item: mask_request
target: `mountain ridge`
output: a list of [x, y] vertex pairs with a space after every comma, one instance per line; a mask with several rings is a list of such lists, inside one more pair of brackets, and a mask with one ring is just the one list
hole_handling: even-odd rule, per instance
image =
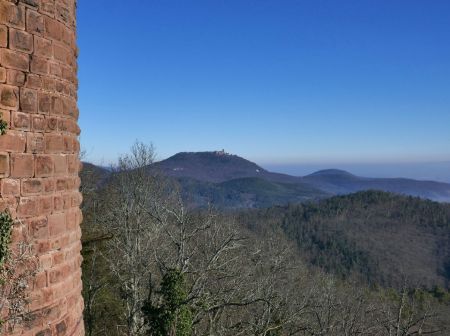
[[[154, 163], [147, 168], [150, 172], [154, 170], [175, 179], [181, 186], [182, 193], [189, 202], [191, 206], [202, 207], [213, 205], [219, 208], [235, 209], [240, 208], [257, 208], [322, 199], [338, 195], [344, 195], [361, 191], [375, 190], [428, 199], [435, 201], [450, 203], [450, 184], [441, 182], [416, 180], [405, 178], [378, 178], [357, 176], [347, 171], [339, 169], [328, 169], [320, 170], [304, 176], [296, 176], [268, 171], [257, 164], [239, 156], [220, 151], [209, 152], [180, 152], [166, 159]], [[97, 175], [107, 176], [110, 172], [105, 169], [86, 163], [86, 169], [95, 170]]]
[[[379, 178], [358, 176], [344, 170], [336, 169], [329, 169], [321, 170], [305, 176], [295, 176], [268, 171], [255, 163], [241, 157], [221, 151], [214, 151], [210, 152], [182, 152], [154, 164], [153, 167], [161, 170], [167, 175], [178, 178], [192, 178], [202, 182], [221, 183], [235, 179], [252, 178], [261, 178], [273, 183], [283, 183], [303, 185], [320, 191], [324, 194], [339, 195], [368, 190], [377, 190], [425, 198], [442, 202], [450, 202], [450, 184], [442, 182], [416, 180], [405, 178]], [[319, 197], [318, 193], [312, 193], [311, 198]]]

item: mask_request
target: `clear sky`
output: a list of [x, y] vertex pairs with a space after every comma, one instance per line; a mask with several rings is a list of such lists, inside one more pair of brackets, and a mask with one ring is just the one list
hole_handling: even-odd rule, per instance
[[161, 159], [179, 152], [224, 149], [262, 164], [271, 165], [317, 164], [321, 165], [450, 161], [450, 0], [136, 0], [78, 0], [79, 90], [81, 140], [89, 160], [97, 163], [108, 162], [127, 150], [136, 139], [154, 144]]

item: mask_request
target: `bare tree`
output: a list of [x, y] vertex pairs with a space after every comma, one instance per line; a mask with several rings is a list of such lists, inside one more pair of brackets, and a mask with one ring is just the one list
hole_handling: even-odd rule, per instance
[[[157, 227], [148, 208], [162, 201], [163, 197], [161, 193], [159, 180], [149, 173], [149, 165], [153, 163], [154, 157], [154, 151], [152, 146], [147, 146], [141, 143], [137, 143], [131, 148], [131, 153], [120, 158], [117, 166], [113, 168], [109, 183], [102, 195], [102, 213], [100, 222], [112, 237], [106, 242], [107, 248], [104, 256], [108, 262], [112, 273], [118, 284], [121, 296], [123, 300], [127, 335], [139, 335], [143, 333], [144, 322], [141, 309], [144, 301], [147, 297], [148, 281], [151, 270], [152, 257]], [[159, 198], [157, 202], [154, 198]]]
[[379, 308], [380, 314], [378, 321], [383, 330], [383, 335], [390, 336], [404, 336], [419, 335], [440, 334], [444, 331], [436, 326], [435, 322], [438, 317], [438, 314], [429, 294], [420, 289], [414, 288], [409, 288], [405, 279], [404, 283], [400, 291], [388, 290], [383, 292], [380, 296]]
[[[332, 276], [305, 267], [294, 244], [288, 241], [282, 232], [267, 227], [256, 234], [242, 226], [228, 214], [219, 215], [211, 209], [191, 209], [185, 205], [176, 182], [158, 173], [152, 166], [154, 159], [154, 148], [137, 142], [129, 154], [122, 156], [109, 175], [107, 182], [98, 189], [95, 201], [90, 203], [91, 223], [96, 229], [92, 242], [101, 241], [101, 247], [90, 249], [90, 267], [85, 274], [86, 313], [92, 315], [99, 296], [104, 289], [114, 294], [123, 305], [123, 323], [117, 326], [116, 334], [132, 336], [144, 335], [159, 336], [234, 336], [238, 335], [271, 336], [310, 336], [315, 335], [342, 336], [395, 336], [422, 335], [438, 332], [432, 321], [435, 316], [431, 302], [421, 291], [411, 292], [405, 286], [400, 295], [370, 290], [366, 287], [350, 282], [345, 283]], [[98, 273], [99, 257], [108, 264], [108, 274], [105, 278]]]

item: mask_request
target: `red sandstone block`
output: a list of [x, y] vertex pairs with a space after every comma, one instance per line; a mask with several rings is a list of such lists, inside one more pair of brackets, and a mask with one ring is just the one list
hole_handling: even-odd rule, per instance
[[70, 8], [67, 3], [64, 3], [60, 1], [58, 2], [56, 2], [56, 6], [55, 17], [59, 20], [65, 23], [65, 24], [69, 24], [71, 20], [72, 18], [73, 20], [72, 12], [71, 14]]
[[44, 26], [44, 20], [42, 15], [35, 11], [31, 10], [27, 10], [26, 19], [26, 30], [30, 33], [31, 33], [35, 35], [41, 35], [43, 34], [45, 29]]
[[46, 238], [43, 240], [39, 240], [35, 241], [33, 246], [33, 250], [36, 255], [41, 255], [49, 252], [51, 249], [52, 242]]
[[11, 179], [3, 178], [1, 181], [1, 193], [2, 197], [13, 196], [20, 196], [20, 180], [16, 179]]
[[[75, 243], [81, 239], [81, 231], [80, 227], [77, 227], [75, 230], [71, 231], [69, 235], [69, 239], [68, 243], [70, 244], [74, 244]], [[82, 261], [80, 256], [80, 259], [76, 258], [73, 260], [80, 265], [81, 265]]]
[[38, 215], [38, 200], [40, 200], [36, 197], [23, 197], [19, 199], [18, 210], [18, 215], [22, 217], [34, 217]]
[[20, 29], [25, 29], [25, 7], [20, 5], [19, 6], [10, 2], [2, 1], [0, 3], [0, 24], [6, 24], [6, 25]]
[[29, 54], [33, 52], [33, 37], [31, 34], [24, 31], [11, 28], [9, 31], [9, 47], [14, 50], [20, 51]]
[[20, 109], [23, 111], [30, 113], [37, 113], [38, 110], [37, 106], [38, 98], [37, 91], [31, 89], [25, 88], [21, 88], [20, 91]]
[[77, 61], [77, 57], [69, 51], [68, 50], [67, 58], [66, 63], [67, 61], [67, 66], [68, 64], [71, 68], [75, 69], [75, 73], [78, 66]]
[[62, 38], [62, 31], [63, 25], [56, 20], [49, 17], [44, 17], [44, 24], [46, 32], [46, 35], [52, 39], [60, 41]]
[[76, 259], [77, 260], [81, 258], [80, 253], [82, 246], [81, 242], [79, 241], [76, 242], [67, 247], [66, 251], [65, 260], [67, 261]]
[[[64, 279], [70, 275], [70, 266], [66, 264], [64, 264], [50, 270], [49, 273], [49, 283], [52, 284], [58, 283], [64, 281]], [[66, 292], [65, 289], [64, 292]]]
[[63, 197], [63, 206], [65, 210], [68, 209], [72, 208], [71, 207], [72, 198], [70, 194], [64, 194]]
[[4, 25], [0, 25], [0, 47], [5, 48], [7, 47], [8, 41], [8, 30], [6, 26]]
[[[43, 309], [39, 313], [39, 315], [43, 317], [45, 321], [56, 321], [61, 318], [61, 316], [66, 312], [63, 312], [61, 308], [62, 308], [63, 303], [61, 300], [50, 306]], [[49, 280], [50, 278], [50, 273], [49, 275]], [[49, 287], [50, 285], [50, 280], [49, 282]]]
[[63, 213], [56, 213], [58, 214], [53, 214], [48, 216], [48, 222], [50, 237], [54, 237], [62, 235], [66, 230], [66, 215]]
[[[56, 190], [59, 191], [65, 191], [70, 190], [73, 184], [72, 180], [69, 178], [58, 178], [56, 181]], [[69, 195], [69, 204], [71, 204], [71, 200]]]
[[[67, 94], [66, 85], [63, 81], [57, 80], [55, 82], [55, 89], [58, 93], [63, 94]], [[53, 71], [52, 70], [52, 65], [51, 68], [51, 74], [54, 75], [55, 75]], [[60, 69], [58, 66], [56, 69]]]
[[[60, 64], [53, 62], [51, 63], [50, 64], [50, 74], [53, 76], [60, 78], [62, 78], [62, 70]], [[56, 88], [56, 82], [55, 84], [55, 90]]]
[[72, 107], [71, 108], [72, 103], [70, 103], [70, 101], [76, 101], [76, 97], [75, 100], [73, 94], [77, 95], [76, 94], [76, 92], [77, 88], [72, 84], [67, 82], [62, 82], [63, 86], [63, 93], [67, 96], [69, 96], [69, 101], [68, 107], [69, 111]]
[[7, 70], [5, 68], [1, 67], [0, 68], [0, 83], [6, 83], [7, 79]]
[[41, 12], [51, 17], [53, 17], [55, 12], [55, 1], [53, 0], [41, 0], [40, 12]]
[[[48, 254], [40, 256], [39, 257], [39, 268], [42, 269], [48, 269], [52, 267], [52, 256]], [[47, 221], [47, 220], [44, 216], [45, 221]]]
[[33, 55], [31, 59], [30, 68], [31, 68], [31, 72], [42, 75], [47, 75], [49, 72], [49, 61], [45, 58]]
[[52, 178], [47, 178], [43, 180], [43, 183], [44, 193], [53, 193], [56, 189], [56, 181]]
[[34, 158], [32, 154], [17, 154], [13, 153], [11, 156], [11, 177], [20, 178], [33, 177], [34, 173]]
[[24, 72], [12, 69], [8, 69], [7, 72], [7, 83], [8, 85], [17, 86], [22, 86], [25, 84], [26, 78], [25, 74]]
[[65, 103], [67, 104], [66, 115], [76, 120], [78, 117], [79, 112], [76, 104], [76, 101], [72, 100], [69, 100]]
[[45, 146], [44, 135], [41, 133], [34, 133], [28, 132], [27, 135], [27, 145], [26, 149], [27, 153], [35, 153], [33, 154], [40, 153], [44, 153], [45, 151]]
[[71, 126], [68, 119], [63, 118], [59, 118], [61, 119], [58, 119], [58, 130], [62, 132], [70, 132], [70, 128]]
[[36, 155], [35, 162], [35, 176], [38, 177], [48, 177], [53, 175], [54, 171], [54, 162], [52, 156], [48, 155]]
[[64, 143], [63, 136], [58, 134], [45, 134], [45, 143], [46, 153], [61, 153], [65, 148]]
[[0, 49], [0, 63], [4, 67], [23, 71], [28, 72], [30, 67], [29, 55], [20, 52], [7, 49]]
[[54, 174], [57, 175], [66, 175], [68, 172], [68, 159], [66, 155], [61, 155], [63, 154], [59, 155], [55, 155], [53, 156], [54, 164]]
[[72, 153], [76, 151], [74, 137], [70, 135], [65, 135], [63, 136], [64, 144], [64, 151], [68, 153]]
[[21, 190], [22, 196], [28, 196], [37, 195], [43, 192], [43, 187], [42, 180], [38, 178], [33, 178], [31, 179], [23, 179], [21, 182]]
[[8, 177], [10, 172], [9, 154], [7, 153], [0, 153], [0, 178]]
[[11, 119], [12, 123], [12, 128], [14, 129], [25, 130], [29, 130], [31, 124], [30, 119], [30, 115], [26, 113], [18, 112], [12, 112]]
[[38, 109], [39, 113], [45, 114], [49, 114], [51, 110], [51, 95], [47, 93], [39, 92], [38, 95]]
[[62, 45], [57, 43], [54, 43], [53, 46], [53, 55], [56, 60], [62, 63], [66, 64], [70, 64], [70, 54], [68, 50]]
[[44, 196], [39, 199], [39, 213], [43, 215], [48, 215], [52, 213], [53, 211], [53, 197], [51, 196]]
[[65, 260], [65, 253], [60, 251], [55, 253], [52, 256], [52, 265], [54, 266], [62, 264]]
[[72, 155], [68, 155], [68, 170], [69, 174], [78, 174], [80, 166], [80, 161], [78, 157], [78, 155], [74, 154], [70, 154]]
[[63, 44], [64, 43], [71, 48], [72, 52], [76, 50], [75, 46], [76, 44], [74, 33], [72, 30], [66, 27], [64, 27], [62, 37]]
[[[30, 303], [28, 308], [30, 311], [34, 311], [39, 309], [42, 308], [42, 307], [44, 303], [43, 294], [41, 290], [36, 290], [38, 291], [31, 291], [29, 299], [30, 299]], [[36, 334], [31, 334], [31, 335], [32, 336], [36, 336]], [[29, 335], [27, 335], [27, 336], [31, 336]]]
[[[26, 229], [21, 225], [17, 226], [13, 226], [11, 234], [11, 241], [16, 242], [21, 240], [25, 237]], [[18, 246], [13, 244], [10, 248], [14, 250], [14, 252], [18, 251], [19, 247]]]
[[22, 133], [24, 132], [8, 131], [7, 133], [1, 136], [0, 137], [0, 151], [13, 152], [23, 152], [25, 151], [26, 139], [25, 134]]
[[14, 197], [4, 197], [0, 199], [0, 211], [5, 211], [3, 210], [9, 209], [11, 212], [11, 214], [14, 218], [15, 214], [15, 211], [14, 211], [17, 205], [17, 199]]
[[46, 306], [47, 306], [53, 302], [55, 301], [54, 289], [52, 288], [44, 288], [46, 289], [42, 289], [43, 297], [46, 304]]
[[[43, 88], [45, 90], [53, 92], [55, 91], [55, 79], [51, 78], [47, 76], [43, 76], [42, 78]], [[49, 67], [51, 64], [51, 62], [49, 62]], [[50, 67], [49, 68], [50, 70]]]
[[64, 200], [62, 195], [56, 195], [58, 196], [54, 196], [54, 210], [55, 212], [62, 211], [64, 208]]
[[44, 271], [39, 273], [34, 276], [33, 287], [34, 290], [38, 290], [47, 287], [47, 272]]
[[67, 230], [75, 230], [79, 224], [78, 219], [78, 215], [76, 210], [70, 209], [66, 214], [66, 226]]
[[[48, 221], [46, 217], [42, 216], [34, 218], [26, 220], [26, 224], [27, 224], [30, 236], [34, 239], [46, 239], [49, 237], [48, 226]], [[44, 268], [47, 269], [52, 266], [51, 265], [51, 261], [50, 260], [50, 265], [46, 264], [47, 265], [41, 265], [46, 262], [46, 260], [44, 256], [40, 256], [40, 261], [41, 267], [47, 266]]]
[[19, 108], [19, 91], [18, 87], [7, 85], [0, 84], [0, 109], [13, 110], [18, 110]]
[[52, 44], [51, 40], [46, 39], [36, 36], [34, 38], [34, 42], [35, 54], [38, 56], [49, 58], [52, 56]]
[[36, 114], [31, 116], [32, 126], [32, 130], [34, 131], [38, 131], [42, 132], [45, 131], [46, 127], [46, 121], [44, 116]]
[[34, 8], [39, 7], [39, 0], [19, 0], [20, 2], [29, 7], [30, 7]]
[[55, 251], [55, 250], [59, 250], [63, 248], [68, 245], [69, 240], [67, 235], [63, 235], [55, 238], [50, 241], [50, 250]]
[[36, 89], [40, 89], [42, 88], [42, 84], [40, 76], [33, 74], [28, 74], [27, 78], [26, 85], [27, 88]]
[[71, 83], [69, 83], [68, 87], [69, 91], [68, 95], [74, 99], [76, 100], [78, 96], [77, 94], [78, 86]]
[[67, 67], [62, 67], [62, 78], [68, 81], [73, 83], [77, 83], [76, 75], [75, 70], [76, 69], [70, 69], [72, 68], [65, 66]]
[[58, 115], [63, 113], [65, 109], [64, 101], [62, 97], [57, 96], [53, 96], [52, 99], [52, 103], [51, 114]]

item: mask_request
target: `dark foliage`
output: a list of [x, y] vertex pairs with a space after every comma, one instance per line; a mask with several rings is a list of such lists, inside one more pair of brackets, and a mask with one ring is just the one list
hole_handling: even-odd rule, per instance
[[356, 276], [370, 283], [385, 286], [400, 286], [405, 278], [424, 287], [431, 288], [435, 285], [448, 287], [450, 282], [449, 270], [450, 260], [450, 205], [376, 191], [367, 191], [344, 196], [334, 197], [320, 202], [269, 208], [263, 210], [240, 213], [239, 218], [245, 225], [254, 230], [260, 230], [264, 227], [281, 227], [289, 238], [295, 240], [302, 256], [311, 264], [342, 277]]

